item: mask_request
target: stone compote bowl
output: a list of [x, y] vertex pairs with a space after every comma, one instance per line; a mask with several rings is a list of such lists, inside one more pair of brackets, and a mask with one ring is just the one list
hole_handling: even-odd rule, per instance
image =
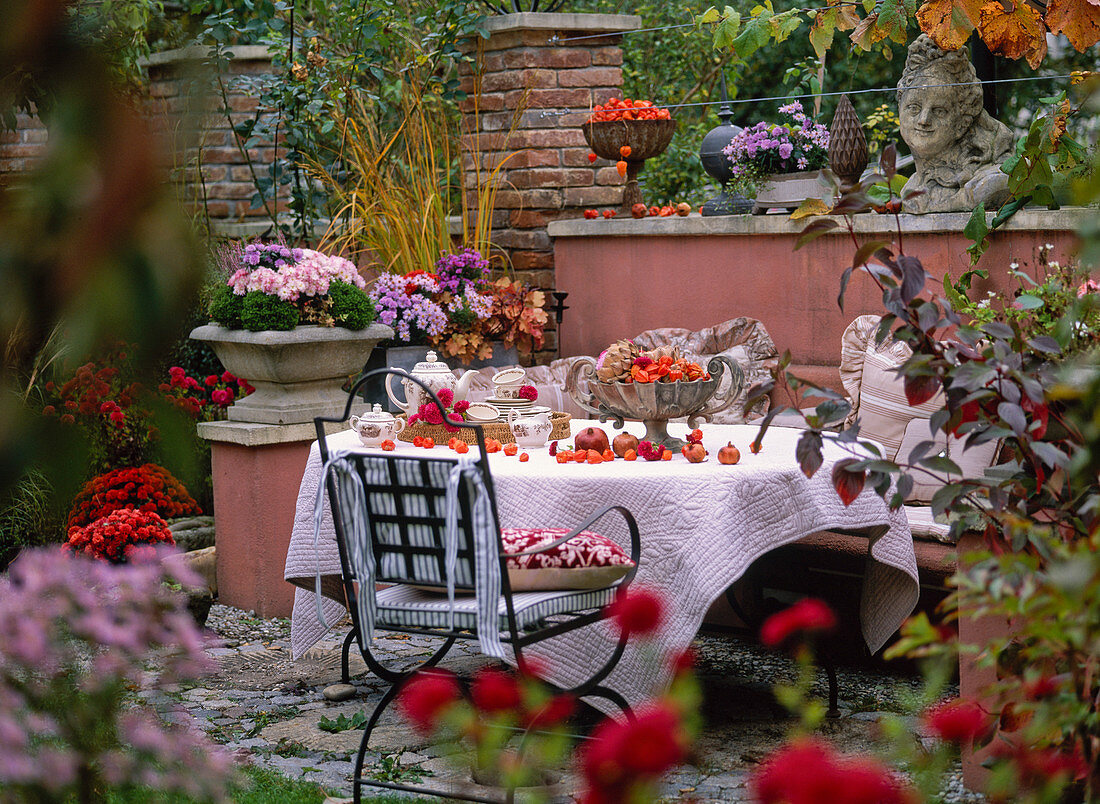
[[645, 202], [636, 178], [646, 159], [660, 155], [668, 146], [676, 127], [675, 119], [658, 119], [654, 120], [620, 120], [590, 121], [583, 124], [582, 129], [587, 142], [597, 156], [616, 162], [623, 158], [620, 154], [621, 146], [630, 146], [630, 154], [624, 160], [627, 165], [627, 182], [624, 188], [621, 213], [629, 215], [632, 205]]
[[[701, 421], [710, 421], [713, 415], [729, 408], [742, 389], [744, 378], [740, 366], [728, 357], [721, 355], [711, 358], [707, 364], [710, 379], [687, 381], [643, 383], [601, 382], [596, 378], [596, 361], [590, 357], [580, 358], [571, 366], [567, 376], [565, 388], [579, 406], [595, 415], [602, 422], [612, 419], [614, 428], [621, 429], [626, 420], [641, 421], [646, 425], [646, 434], [641, 438], [676, 450], [687, 444], [684, 440], [669, 436], [666, 425], [671, 418], [687, 417], [688, 428], [696, 428]], [[720, 396], [717, 391], [726, 372], [732, 378], [729, 386]]]

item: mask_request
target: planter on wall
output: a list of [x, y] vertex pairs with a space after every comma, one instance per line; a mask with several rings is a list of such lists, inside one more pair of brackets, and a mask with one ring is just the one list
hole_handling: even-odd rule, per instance
[[300, 326], [288, 331], [261, 331], [233, 330], [214, 324], [197, 327], [189, 334], [192, 339], [208, 342], [227, 370], [251, 383], [256, 389], [254, 393], [235, 402], [228, 410], [229, 421], [281, 424], [311, 422], [315, 416], [332, 416], [342, 414], [348, 395], [341, 387], [349, 376], [358, 374], [363, 368], [376, 344], [394, 335], [390, 327], [375, 322], [366, 329], [354, 331], [338, 327]]
[[819, 171], [813, 170], [771, 175], [757, 193], [753, 213], [757, 215], [766, 213], [770, 208], [781, 208], [792, 211], [808, 198], [822, 199], [831, 191], [818, 182]]
[[[383, 368], [396, 368], [411, 372], [417, 363], [424, 361], [428, 350], [434, 350], [432, 346], [419, 345], [415, 346], [392, 346], [375, 349], [371, 354], [365, 370], [370, 371]], [[491, 366], [512, 366], [520, 364], [516, 346], [506, 347], [500, 342], [493, 342], [492, 355], [486, 359], [463, 363], [453, 358], [448, 360], [440, 354], [439, 359], [447, 363], [451, 369], [475, 370]], [[398, 412], [400, 409], [393, 405], [386, 393], [381, 379], [375, 377], [363, 387], [363, 399], [368, 403], [378, 403], [391, 412]], [[394, 389], [403, 400], [399, 383], [395, 382]]]

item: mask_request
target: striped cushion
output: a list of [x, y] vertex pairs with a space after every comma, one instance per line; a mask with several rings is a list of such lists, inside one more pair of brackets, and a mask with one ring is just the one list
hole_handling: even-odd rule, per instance
[[938, 521], [933, 517], [931, 506], [905, 505], [904, 509], [912, 534], [914, 538], [941, 542], [953, 545], [954, 540], [949, 537], [950, 525], [945, 522]]
[[[448, 624], [449, 601], [445, 595], [397, 584], [377, 592], [377, 626], [394, 628], [411, 627], [447, 629]], [[613, 586], [595, 590], [530, 592], [513, 594], [513, 601], [519, 628], [524, 629], [537, 624], [546, 617], [559, 614], [573, 613], [602, 608], [612, 601], [615, 591]], [[464, 595], [455, 597], [455, 628], [467, 630], [475, 630], [477, 606], [475, 596]], [[502, 597], [498, 605], [500, 628], [503, 632], [507, 627], [505, 603]]]
[[919, 418], [927, 419], [945, 403], [942, 391], [920, 406], [910, 406], [904, 393], [904, 382], [894, 370], [909, 357], [909, 349], [904, 343], [889, 341], [877, 349], [872, 336], [865, 352], [860, 385], [857, 413], [861, 436], [876, 441], [884, 447], [884, 457], [891, 460], [896, 457], [907, 427], [912, 420]]
[[[987, 468], [993, 465], [999, 445], [999, 441], [990, 441], [964, 449], [965, 440], [946, 435], [940, 430], [933, 436], [929, 431], [929, 422], [925, 419], [915, 419], [907, 425], [897, 456], [898, 461], [907, 461], [912, 450], [921, 442], [932, 441], [937, 445], [928, 455], [942, 455], [949, 458], [960, 468], [963, 478], [981, 478]], [[944, 484], [937, 479], [921, 471], [912, 471], [913, 487], [905, 501], [930, 503], [934, 495]], [[956, 482], [960, 477], [952, 475], [948, 479]]]

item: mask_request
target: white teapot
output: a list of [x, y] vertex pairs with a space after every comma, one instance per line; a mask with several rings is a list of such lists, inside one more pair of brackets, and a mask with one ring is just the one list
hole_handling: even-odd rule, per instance
[[393, 440], [406, 426], [405, 420], [396, 418], [392, 415], [383, 411], [380, 404], [374, 404], [372, 411], [365, 413], [361, 416], [352, 416], [349, 421], [351, 428], [357, 432], [360, 442], [365, 446], [380, 446], [384, 440]]
[[549, 412], [542, 412], [523, 415], [514, 410], [510, 410], [508, 414], [509, 425], [517, 445], [521, 447], [539, 447], [545, 444], [553, 428]]
[[[416, 364], [411, 372], [406, 372], [400, 369], [394, 371], [421, 381], [437, 394], [442, 389], [446, 388], [452, 390], [454, 402], [463, 400], [477, 373], [469, 370], [458, 380], [444, 361], [439, 361], [434, 351], [427, 351], [426, 360]], [[386, 376], [386, 392], [393, 404], [409, 415], [416, 414], [421, 404], [428, 402], [429, 398], [420, 385], [408, 379], [401, 380], [405, 393], [405, 402], [398, 400], [391, 385], [395, 375], [391, 374]]]

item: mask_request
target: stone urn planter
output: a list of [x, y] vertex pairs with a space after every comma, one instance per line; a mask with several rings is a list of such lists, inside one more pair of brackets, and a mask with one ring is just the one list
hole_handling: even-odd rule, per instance
[[340, 415], [348, 397], [342, 386], [347, 378], [362, 371], [375, 345], [395, 334], [390, 327], [375, 322], [366, 329], [354, 331], [338, 327], [300, 326], [288, 331], [261, 331], [233, 330], [214, 324], [197, 327], [189, 334], [192, 339], [208, 342], [227, 370], [251, 383], [256, 389], [254, 393], [235, 402], [228, 410], [229, 421], [275, 424], [311, 423], [314, 417]]
[[801, 171], [796, 172], [772, 175], [757, 193], [752, 214], [757, 215], [763, 214], [772, 208], [782, 208], [792, 212], [805, 200], [811, 198], [826, 199], [830, 190], [818, 182], [819, 171]]

